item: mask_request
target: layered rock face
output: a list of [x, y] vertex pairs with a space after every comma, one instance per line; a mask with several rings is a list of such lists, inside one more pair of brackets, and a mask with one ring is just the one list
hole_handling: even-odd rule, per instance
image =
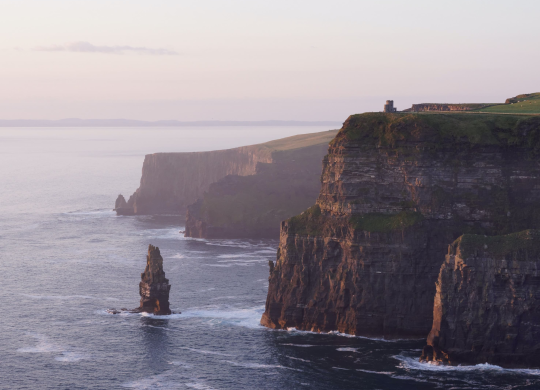
[[228, 176], [211, 185], [208, 191], [194, 204], [188, 207], [185, 232], [185, 237], [210, 238], [279, 238], [280, 222], [301, 212], [313, 204], [317, 198], [320, 188], [321, 161], [327, 151], [328, 143], [338, 131], [327, 133], [326, 139], [315, 145], [272, 153], [273, 163], [259, 163], [255, 175], [249, 176]]
[[[122, 208], [115, 207], [118, 214], [128, 215], [135, 214], [172, 214], [185, 215], [187, 206], [195, 202], [209, 189], [210, 185], [229, 175], [244, 176], [249, 176], [257, 174], [259, 164], [273, 164], [283, 151], [318, 145], [328, 144], [337, 131], [324, 132], [299, 135], [260, 144], [225, 150], [187, 153], [158, 153], [145, 156], [142, 171], [140, 186]], [[320, 161], [315, 168], [320, 171]]]
[[266, 308], [261, 324], [274, 328], [294, 327], [307, 330], [322, 331], [336, 330], [357, 335], [392, 337], [426, 337], [432, 326], [435, 285], [448, 245], [464, 233], [503, 234], [540, 226], [540, 167], [535, 160], [540, 144], [540, 118], [512, 116], [445, 114], [380, 114], [351, 115], [330, 145], [329, 152], [323, 162], [322, 187], [316, 206], [282, 223], [277, 261], [270, 274]]
[[171, 287], [163, 269], [163, 260], [158, 247], [149, 245], [147, 260], [147, 264], [145, 270], [141, 275], [141, 281], [139, 285], [139, 291], [141, 298], [139, 312], [146, 312], [158, 315], [166, 315], [171, 314], [169, 303], [169, 292]]
[[256, 171], [256, 167], [259, 162], [268, 163], [272, 161], [271, 153], [263, 147], [255, 145], [233, 149], [205, 152], [181, 153], [158, 153], [145, 156], [142, 171], [140, 186], [128, 200], [127, 207], [131, 208], [133, 214], [185, 214], [186, 207], [197, 200], [208, 188], [211, 184], [228, 175], [253, 175]]
[[511, 367], [540, 367], [540, 230], [529, 230], [508, 235], [488, 237], [475, 235], [465, 235], [461, 237], [449, 247], [449, 252], [440, 270], [436, 288], [433, 325], [420, 361], [431, 361], [449, 364], [470, 363], [468, 364], [488, 363]]

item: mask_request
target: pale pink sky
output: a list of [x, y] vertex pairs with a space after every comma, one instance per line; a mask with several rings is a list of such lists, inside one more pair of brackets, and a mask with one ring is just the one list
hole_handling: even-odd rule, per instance
[[89, 1], [29, 0], [3, 0], [0, 9], [0, 119], [59, 119], [64, 117], [201, 120], [263, 120], [267, 119], [320, 120], [343, 120], [351, 113], [381, 110], [384, 99], [393, 99], [400, 110], [415, 102], [484, 102], [501, 101], [516, 94], [540, 91], [540, 51], [538, 45], [540, 34], [540, 0], [525, 0], [514, 2], [494, 0], [326, 1], [260, 1], [98, 0]]

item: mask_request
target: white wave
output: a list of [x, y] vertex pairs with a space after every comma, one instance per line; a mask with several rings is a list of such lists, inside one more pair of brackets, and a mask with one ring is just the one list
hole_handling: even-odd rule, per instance
[[349, 369], [339, 367], [332, 367], [332, 369], [341, 370], [351, 370]]
[[[338, 331], [320, 332], [301, 330], [299, 330], [294, 327], [289, 327], [285, 329], [287, 332], [296, 333], [314, 334], [325, 335], [330, 335], [342, 337], [363, 339], [375, 341], [388, 342], [397, 342], [410, 341], [413, 339], [387, 339], [374, 337], [370, 337], [350, 334], [342, 333]], [[282, 329], [277, 331], [283, 331]], [[424, 340], [423, 338], [419, 340]]]
[[148, 325], [149, 324], [145, 325], [145, 326], [162, 330], [167, 331], [177, 332], [181, 332], [180, 330], [167, 328], [162, 326], [158, 326]]
[[255, 254], [251, 253], [243, 253], [239, 254], [230, 254], [218, 255], [217, 258], [226, 259], [245, 258], [250, 258], [256, 256]]
[[89, 357], [85, 355], [80, 353], [74, 352], [62, 352], [62, 356], [55, 357], [55, 360], [63, 362], [77, 362], [81, 360], [85, 360]]
[[285, 355], [287, 358], [300, 361], [305, 362], [312, 362], [309, 360], [299, 358], [286, 355]]
[[339, 348], [337, 348], [337, 351], [348, 352], [357, 352], [358, 350], [357, 348], [343, 347]]
[[65, 215], [79, 215], [97, 217], [107, 217], [116, 216], [116, 212], [114, 210], [110, 209], [96, 209], [92, 210], [81, 210], [70, 212], [62, 213]]
[[291, 370], [298, 371], [302, 372], [303, 370], [287, 367], [280, 365], [263, 364], [255, 363], [247, 363], [223, 360], [223, 362], [225, 362], [231, 364], [235, 366], [247, 368], [252, 369], [286, 369]]
[[219, 260], [216, 262], [221, 263], [251, 263], [262, 262], [266, 263], [267, 261], [267, 259], [261, 259], [255, 260], [255, 259], [253, 260]]
[[393, 375], [394, 373], [395, 372], [379, 371], [374, 371], [362, 369], [356, 369], [356, 371], [364, 372], [369, 373], [375, 374], [388, 375]]
[[258, 242], [258, 243], [246, 241], [239, 240], [219, 240], [213, 239], [215, 240], [204, 240], [207, 245], [215, 246], [230, 247], [246, 249], [267, 250], [277, 251], [277, 243], [276, 248], [267, 246], [267, 243]]
[[200, 349], [191, 348], [185, 347], [180, 347], [180, 349], [188, 350], [190, 351], [208, 355], [217, 355], [222, 356], [233, 357], [236, 355], [232, 354], [229, 354], [221, 352], [204, 350]]
[[319, 345], [301, 344], [287, 343], [283, 343], [279, 345], [292, 346], [305, 348], [312, 347], [319, 347]]
[[176, 254], [172, 256], [168, 256], [167, 258], [178, 259], [182, 259], [186, 257], [184, 254], [176, 253], [178, 254]]
[[251, 263], [229, 263], [227, 264], [202, 264], [205, 266], [214, 267], [225, 268], [229, 268], [235, 266], [240, 266], [249, 267], [255, 265]]
[[179, 228], [162, 228], [158, 229], [150, 229], [144, 230], [138, 235], [145, 236], [149, 238], [158, 239], [169, 239], [180, 240], [184, 237], [179, 233]]
[[31, 337], [37, 340], [37, 344], [32, 347], [26, 347], [17, 349], [17, 352], [24, 353], [59, 353], [64, 352], [64, 348], [58, 345], [51, 342], [48, 337], [40, 334], [30, 334]]
[[198, 382], [195, 382], [191, 383], [185, 383], [184, 385], [189, 388], [192, 388], [200, 390], [216, 390], [216, 389], [203, 383]]
[[209, 299], [211, 300], [221, 300], [226, 299], [224, 300], [231, 299], [235, 299], [239, 297], [236, 296], [222, 296], [213, 298]]
[[245, 309], [229, 308], [222, 309], [218, 307], [194, 308], [184, 310], [182, 314], [183, 318], [202, 318], [209, 319], [215, 323], [216, 322], [240, 326], [250, 328], [261, 328], [260, 319], [264, 311], [264, 305]]
[[401, 355], [396, 355], [392, 357], [402, 362], [398, 366], [406, 369], [427, 371], [444, 372], [485, 372], [507, 374], [520, 374], [540, 376], [540, 369], [510, 369], [486, 363], [468, 366], [458, 366], [440, 365], [429, 363], [419, 362], [417, 358], [408, 357]]
[[140, 316], [153, 318], [158, 319], [179, 319], [183, 318], [181, 314], [160, 315], [156, 315], [152, 313], [149, 313], [144, 312], [140, 313], [136, 313], [134, 314], [139, 314]]
[[60, 345], [50, 341], [50, 340], [47, 336], [40, 334], [28, 334], [33, 338], [37, 340], [37, 344], [32, 347], [25, 347], [17, 349], [17, 352], [22, 353], [59, 354], [62, 354], [53, 358], [57, 361], [64, 362], [77, 362], [82, 360], [89, 359], [89, 356], [81, 353], [72, 351], [68, 351]]

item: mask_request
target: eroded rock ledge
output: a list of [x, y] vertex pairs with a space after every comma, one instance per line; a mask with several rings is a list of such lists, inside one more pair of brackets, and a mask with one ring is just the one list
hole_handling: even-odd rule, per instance
[[445, 261], [441, 268], [436, 287], [433, 327], [429, 335], [420, 360], [449, 364], [465, 364], [489, 363], [509, 367], [540, 367], [540, 230], [528, 230], [522, 232], [501, 236], [488, 237], [481, 235], [463, 235], [451, 245]]

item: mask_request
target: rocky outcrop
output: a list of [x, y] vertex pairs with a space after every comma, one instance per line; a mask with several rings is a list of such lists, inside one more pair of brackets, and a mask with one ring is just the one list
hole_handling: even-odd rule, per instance
[[448, 254], [439, 274], [436, 289], [433, 326], [422, 354], [421, 361], [430, 361], [447, 364], [469, 364], [488, 363], [510, 367], [540, 367], [540, 231], [529, 230], [508, 235], [490, 237], [474, 235], [464, 235], [454, 242], [449, 248]]
[[145, 270], [141, 275], [141, 281], [139, 285], [139, 292], [141, 297], [140, 306], [136, 311], [143, 312], [152, 313], [156, 315], [166, 315], [171, 314], [169, 303], [169, 292], [171, 287], [163, 269], [163, 260], [159, 248], [149, 244], [147, 259], [147, 264]]
[[114, 211], [116, 211], [118, 216], [119, 215], [133, 215], [133, 207], [129, 206], [125, 199], [123, 195], [120, 194], [116, 200], [115, 205]]
[[453, 111], [454, 112], [475, 110], [491, 106], [497, 103], [472, 103], [458, 104], [436, 103], [422, 103], [420, 104], [413, 104], [411, 108], [405, 110], [402, 112], [424, 112], [431, 111], [442, 112], [446, 112]]
[[499, 235], [540, 226], [540, 169], [536, 157], [540, 149], [540, 118], [490, 115], [440, 114], [436, 115], [371, 113], [351, 116], [333, 141], [323, 162], [322, 187], [315, 207], [282, 223], [277, 261], [270, 274], [267, 301], [261, 324], [273, 328], [295, 327], [299, 329], [319, 331], [339, 331], [358, 335], [391, 337], [424, 337], [431, 330], [436, 281], [448, 245], [464, 233]]
[[258, 163], [255, 175], [243, 176], [230, 175], [211, 185], [208, 191], [195, 203], [189, 206], [186, 218], [185, 236], [203, 238], [279, 238], [280, 221], [290, 218], [313, 204], [317, 198], [320, 188], [321, 162], [327, 151], [328, 144], [338, 131], [323, 132], [324, 137], [319, 137], [315, 145], [305, 146], [288, 150], [277, 151], [272, 154], [272, 163]]
[[536, 100], [540, 99], [540, 93], [531, 93], [529, 94], [521, 94], [511, 98], [506, 99], [505, 104], [512, 104], [525, 101], [531, 99]]
[[333, 138], [333, 134], [329, 138], [328, 131], [285, 138], [261, 144], [241, 147], [232, 149], [203, 152], [179, 153], [159, 153], [146, 155], [143, 165], [140, 186], [129, 199], [126, 207], [120, 209], [122, 213], [129, 213], [128, 209], [132, 209], [131, 214], [172, 214], [185, 215], [187, 206], [195, 202], [209, 189], [210, 185], [229, 175], [248, 176], [256, 174], [258, 163], [269, 164], [274, 163], [276, 152], [311, 145], [315, 143], [321, 143], [321, 138], [328, 141]]

